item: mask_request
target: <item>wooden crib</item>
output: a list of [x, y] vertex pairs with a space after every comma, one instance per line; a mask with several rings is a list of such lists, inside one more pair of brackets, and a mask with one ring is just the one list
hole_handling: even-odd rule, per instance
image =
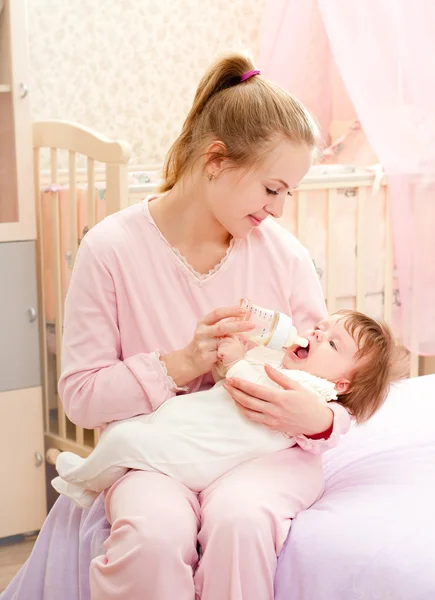
[[[48, 462], [53, 463], [59, 451], [69, 450], [85, 456], [93, 449], [99, 433], [77, 427], [67, 419], [57, 391], [57, 381], [60, 374], [63, 310], [64, 299], [78, 246], [83, 234], [104, 216], [141, 200], [157, 188], [158, 179], [156, 167], [128, 168], [130, 149], [125, 143], [112, 141], [78, 125], [58, 121], [36, 122], [33, 129], [35, 163], [35, 190], [38, 225], [38, 248], [42, 351], [43, 365], [45, 439]], [[388, 188], [385, 178], [368, 169], [338, 166], [313, 168], [286, 205], [281, 224], [300, 238], [310, 251], [317, 268], [330, 312], [346, 307], [368, 312], [391, 322], [399, 302], [395, 282], [390, 223], [388, 216]], [[410, 375], [418, 375], [421, 366], [419, 356], [411, 356]], [[367, 234], [377, 232], [374, 252], [369, 252], [375, 242]]]

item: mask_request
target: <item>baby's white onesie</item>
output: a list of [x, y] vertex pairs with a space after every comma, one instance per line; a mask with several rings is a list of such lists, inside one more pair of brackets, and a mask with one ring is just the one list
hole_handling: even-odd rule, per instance
[[[134, 469], [159, 472], [179, 480], [195, 492], [201, 491], [226, 472], [240, 464], [264, 454], [279, 451], [297, 444], [295, 439], [246, 419], [219, 381], [212, 389], [195, 393], [175, 396], [164, 403], [154, 412], [110, 424], [103, 432], [94, 451], [85, 459], [67, 451], [59, 455], [56, 465], [59, 475], [52, 483], [53, 487], [83, 507], [89, 507], [99, 494], [112, 485], [130, 469]], [[280, 369], [280, 372], [317, 393], [324, 402], [337, 398], [334, 384], [301, 371]], [[235, 377], [268, 387], [280, 387], [266, 376], [263, 364], [256, 364], [247, 360], [241, 360], [228, 370], [227, 377]]]

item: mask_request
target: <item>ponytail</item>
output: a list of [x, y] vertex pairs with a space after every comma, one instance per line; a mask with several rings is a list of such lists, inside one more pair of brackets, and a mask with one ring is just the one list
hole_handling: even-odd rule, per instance
[[313, 120], [301, 103], [276, 86], [257, 76], [242, 80], [243, 75], [256, 68], [249, 57], [239, 53], [234, 53], [222, 57], [211, 66], [201, 80], [196, 92], [192, 106], [183, 125], [181, 133], [168, 152], [164, 168], [164, 179], [159, 191], [166, 192], [170, 190], [205, 149], [206, 145], [215, 140], [222, 141], [226, 149], [226, 156], [239, 165], [248, 165], [258, 158], [260, 147], [272, 138], [274, 134], [281, 134], [295, 142], [304, 143], [314, 147], [318, 138], [318, 130]]

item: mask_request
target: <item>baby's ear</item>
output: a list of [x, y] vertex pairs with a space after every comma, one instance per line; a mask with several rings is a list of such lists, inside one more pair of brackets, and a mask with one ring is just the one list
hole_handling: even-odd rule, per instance
[[341, 379], [336, 382], [335, 383], [335, 388], [338, 394], [338, 395], [346, 393], [348, 390], [350, 385], [350, 381], [346, 379]]

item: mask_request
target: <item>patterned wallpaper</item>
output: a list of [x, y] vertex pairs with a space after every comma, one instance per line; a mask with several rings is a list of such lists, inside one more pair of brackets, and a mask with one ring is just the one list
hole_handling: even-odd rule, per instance
[[57, 118], [79, 122], [113, 138], [127, 140], [133, 147], [133, 163], [161, 163], [170, 145], [177, 135], [192, 100], [197, 83], [208, 63], [221, 52], [246, 48], [256, 55], [258, 50], [259, 30], [265, 0], [122, 0], [28, 0], [28, 17], [33, 119]]

